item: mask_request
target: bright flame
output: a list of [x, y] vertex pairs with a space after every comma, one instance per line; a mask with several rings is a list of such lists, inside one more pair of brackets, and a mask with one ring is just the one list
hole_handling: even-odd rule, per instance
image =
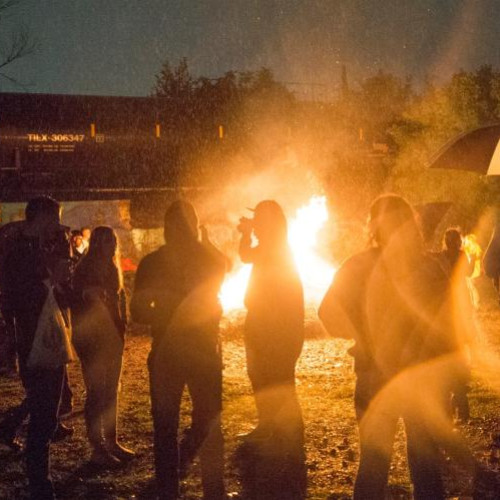
[[251, 270], [251, 265], [247, 264], [242, 264], [236, 271], [230, 274], [225, 280], [221, 289], [220, 295], [220, 299], [225, 313], [235, 310], [244, 308], [244, 297]]
[[469, 234], [464, 237], [464, 244], [463, 242], [465, 252], [469, 260], [473, 259], [475, 260], [474, 271], [471, 278], [475, 278], [481, 275], [481, 263], [482, 249], [477, 240], [477, 237], [473, 234]]
[[[295, 216], [289, 223], [289, 242], [303, 283], [306, 303], [319, 304], [332, 280], [335, 271], [334, 267], [319, 256], [316, 249], [318, 233], [328, 219], [328, 214], [325, 196], [313, 196], [306, 205], [298, 209]], [[244, 308], [244, 297], [251, 270], [251, 265], [241, 265], [224, 282], [220, 296], [225, 313]]]
[[317, 250], [317, 236], [320, 230], [328, 220], [328, 213], [325, 196], [313, 196], [307, 205], [298, 209], [295, 217], [291, 220], [289, 230], [289, 241], [304, 287], [306, 302], [310, 303], [319, 304], [331, 282], [335, 271], [334, 267], [319, 256]]

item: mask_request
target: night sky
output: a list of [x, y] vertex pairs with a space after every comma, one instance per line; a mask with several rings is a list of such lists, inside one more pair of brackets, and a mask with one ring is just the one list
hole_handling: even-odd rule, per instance
[[[345, 64], [351, 84], [382, 69], [404, 77], [411, 74], [417, 83], [429, 76], [440, 82], [461, 68], [472, 69], [487, 63], [500, 68], [500, 0], [123, 0], [25, 0], [23, 8], [5, 24], [4, 28], [22, 20], [38, 40], [40, 47], [37, 53], [12, 65], [9, 73], [29, 86], [30, 92], [117, 95], [149, 95], [154, 84], [154, 77], [165, 59], [175, 62], [185, 56], [194, 75], [216, 77], [229, 70], [253, 70], [265, 66], [271, 68], [280, 81], [316, 83], [316, 92], [328, 93], [338, 87], [341, 66]], [[0, 80], [0, 91], [25, 91]], [[311, 85], [298, 85], [295, 90], [310, 91]]]

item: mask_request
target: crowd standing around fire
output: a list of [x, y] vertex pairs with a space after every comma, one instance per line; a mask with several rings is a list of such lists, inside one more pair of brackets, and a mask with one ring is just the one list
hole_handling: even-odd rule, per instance
[[[466, 281], [476, 265], [464, 254], [460, 230], [451, 228], [445, 233], [443, 251], [433, 254], [426, 251], [413, 207], [401, 197], [390, 194], [375, 199], [369, 212], [369, 248], [349, 258], [340, 267], [318, 310], [319, 317], [330, 336], [354, 340], [350, 353], [354, 357], [356, 380], [354, 403], [360, 438], [360, 464], [354, 486], [354, 499], [385, 499], [394, 436], [399, 418], [404, 419], [409, 467], [415, 499], [445, 499], [439, 456], [443, 450], [475, 478], [474, 498], [485, 498], [481, 483], [487, 473], [475, 460], [463, 438], [452, 428], [453, 415], [465, 421], [470, 417], [467, 394], [470, 373], [467, 349], [474, 337], [473, 306]], [[137, 455], [118, 441], [117, 414], [120, 377], [128, 319], [117, 236], [108, 225], [71, 231], [61, 224], [61, 204], [49, 197], [37, 197], [27, 203], [24, 220], [0, 227], [0, 286], [3, 323], [5, 372], [19, 373], [27, 397], [0, 423], [0, 441], [19, 453], [24, 448], [17, 435], [22, 422], [29, 417], [25, 454], [30, 496], [34, 500], [56, 499], [50, 475], [50, 442], [71, 437], [72, 430], [59, 420], [72, 411], [72, 396], [66, 368], [76, 352], [80, 361], [86, 393], [84, 416], [92, 466], [117, 469]], [[180, 199], [169, 206], [164, 219], [165, 245], [140, 260], [129, 306], [133, 321], [151, 326], [152, 343], [148, 361], [153, 429], [153, 445], [157, 497], [163, 500], [180, 498], [179, 484], [196, 455], [200, 455], [203, 498], [213, 500], [227, 499], [224, 484], [224, 446], [221, 426], [223, 370], [219, 332], [222, 311], [218, 295], [231, 261], [210, 242], [206, 228], [200, 226], [194, 206]], [[304, 300], [302, 284], [289, 247], [286, 216], [277, 201], [265, 200], [256, 205], [252, 218], [240, 218], [240, 260], [253, 266], [244, 301], [247, 309], [244, 332], [247, 368], [259, 419], [255, 430], [242, 437], [244, 448], [255, 456], [269, 447], [279, 448], [291, 487], [286, 493], [274, 492], [273, 498], [301, 499], [306, 497], [304, 422], [295, 387], [295, 369], [304, 341]], [[484, 260], [485, 272], [493, 279], [497, 292], [500, 273], [500, 232], [497, 226]], [[186, 386], [193, 402], [190, 428], [179, 438], [181, 396]]]

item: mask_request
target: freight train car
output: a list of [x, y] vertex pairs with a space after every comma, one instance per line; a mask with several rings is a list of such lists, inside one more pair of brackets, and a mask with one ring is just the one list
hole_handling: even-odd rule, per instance
[[129, 197], [127, 193], [156, 190], [169, 190], [175, 188], [180, 168], [176, 145], [162, 125], [162, 99], [150, 97], [114, 97], [9, 93], [0, 93], [0, 200], [5, 201], [25, 201], [35, 194], [50, 193], [61, 199], [100, 199]]

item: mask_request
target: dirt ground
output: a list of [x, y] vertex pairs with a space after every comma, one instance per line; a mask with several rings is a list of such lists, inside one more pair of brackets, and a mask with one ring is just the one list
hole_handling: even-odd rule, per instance
[[[298, 366], [297, 375], [298, 391], [306, 425], [307, 498], [328, 500], [350, 498], [358, 460], [358, 436], [352, 401], [354, 384], [351, 357], [346, 353], [350, 342], [323, 338], [312, 310], [308, 315], [308, 339]], [[74, 414], [65, 422], [75, 428], [74, 436], [66, 441], [52, 445], [52, 468], [54, 482], [60, 499], [154, 499], [153, 475], [152, 434], [146, 363], [150, 340], [136, 331], [127, 337], [120, 400], [119, 433], [123, 443], [137, 451], [138, 457], [124, 468], [113, 472], [91, 470], [88, 466], [89, 450], [85, 436], [82, 410], [84, 391], [79, 364], [75, 362], [69, 366], [71, 384], [74, 392]], [[259, 496], [248, 497], [243, 491], [244, 473], [238, 458], [240, 435], [252, 429], [257, 418], [245, 367], [244, 349], [241, 338], [241, 317], [223, 321], [222, 330], [224, 342], [224, 408], [222, 417], [226, 446], [226, 490], [236, 498], [259, 500]], [[499, 433], [500, 397], [498, 391], [498, 372], [486, 371], [482, 365], [474, 365], [470, 394], [471, 420], [457, 428], [466, 438], [477, 459], [492, 472], [499, 473], [498, 450], [491, 448], [492, 436]], [[482, 301], [477, 314], [481, 344], [486, 352], [500, 355], [500, 310], [488, 283], [480, 280], [479, 285]], [[0, 499], [26, 499], [27, 486], [22, 455], [16, 455], [0, 446]], [[399, 429], [391, 467], [389, 495], [394, 499], [408, 499], [412, 497], [405, 453], [404, 433]], [[449, 498], [463, 498], [471, 495], [471, 476], [443, 454], [443, 464]], [[23, 393], [18, 379], [0, 378], [0, 419], [7, 409], [21, 401]], [[199, 465], [196, 461], [182, 485], [185, 499], [201, 499]], [[189, 422], [189, 399], [185, 396], [182, 413], [183, 427]]]

